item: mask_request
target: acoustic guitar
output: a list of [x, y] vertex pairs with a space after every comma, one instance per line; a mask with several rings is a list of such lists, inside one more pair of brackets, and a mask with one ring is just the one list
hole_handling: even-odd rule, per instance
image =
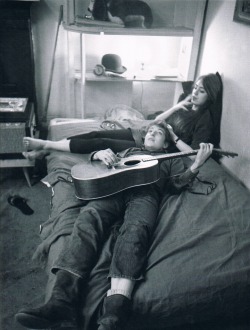
[[[87, 161], [74, 165], [71, 170], [71, 174], [75, 188], [76, 197], [85, 200], [91, 200], [106, 197], [132, 187], [150, 184], [159, 180], [159, 164], [158, 160], [183, 157], [189, 156], [197, 154], [198, 150], [187, 152], [182, 152], [166, 154], [162, 154], [154, 156], [142, 155], [137, 155], [123, 158], [111, 167], [109, 167], [100, 161]], [[238, 156], [238, 154], [218, 149], [213, 149], [213, 153], [217, 153], [224, 156], [233, 157]]]

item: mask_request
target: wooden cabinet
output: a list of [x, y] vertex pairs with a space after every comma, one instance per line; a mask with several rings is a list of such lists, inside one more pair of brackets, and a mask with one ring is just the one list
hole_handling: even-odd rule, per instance
[[[151, 8], [153, 16], [153, 23], [151, 29], [129, 28], [129, 34], [156, 35], [181, 34], [186, 33], [191, 34], [200, 23], [196, 20], [202, 20], [206, 3], [206, 0], [144, 0]], [[108, 33], [127, 34], [128, 28], [120, 28], [118, 24], [112, 24], [108, 22], [85, 20], [85, 16], [89, 15], [88, 8], [91, 0], [65, 0], [64, 9], [64, 24], [74, 30], [81, 30], [86, 32], [95, 33], [103, 32]]]
[[35, 112], [36, 115], [36, 99], [34, 75], [34, 64], [31, 29], [30, 14], [30, 9], [32, 2], [28, 1], [2, 1], [0, 4], [0, 97], [24, 97], [34, 104]]
[[[127, 28], [105, 22], [86, 19], [87, 9], [90, 1], [82, 0], [65, 0], [63, 24], [68, 33], [69, 73], [75, 106], [79, 103], [82, 109], [78, 110], [85, 116], [87, 107], [94, 108], [98, 95], [97, 89], [101, 91], [102, 96], [98, 103], [108, 103], [115, 102], [114, 94], [118, 93], [117, 101], [126, 102], [131, 105], [138, 104], [139, 95], [129, 98], [127, 93], [134, 93], [140, 89], [136, 84], [145, 82], [144, 87], [149, 91], [149, 85], [158, 90], [170, 89], [165, 93], [170, 106], [176, 99], [176, 94], [180, 92], [179, 83], [188, 80], [194, 80], [196, 72], [196, 67], [199, 51], [202, 30], [207, 0], [146, 0], [152, 10], [153, 16], [153, 24], [150, 29], [136, 28]], [[101, 57], [107, 53], [114, 53], [120, 55], [123, 63], [128, 69], [123, 78], [116, 78], [105, 76], [98, 77], [93, 74], [93, 69], [96, 64], [101, 63]], [[109, 102], [106, 96], [109, 89], [112, 95]], [[158, 103], [164, 105], [164, 101], [158, 99]], [[164, 88], [158, 84], [165, 84]], [[103, 84], [108, 84], [104, 88]]]

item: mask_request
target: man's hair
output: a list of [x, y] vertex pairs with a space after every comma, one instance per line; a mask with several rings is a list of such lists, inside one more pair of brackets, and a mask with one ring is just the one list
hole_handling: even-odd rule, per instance
[[170, 135], [169, 130], [168, 130], [166, 122], [162, 120], [157, 120], [159, 121], [155, 121], [149, 124], [147, 128], [147, 133], [150, 128], [150, 127], [154, 126], [158, 126], [160, 127], [164, 130], [165, 136], [165, 142], [170, 142], [172, 141]]

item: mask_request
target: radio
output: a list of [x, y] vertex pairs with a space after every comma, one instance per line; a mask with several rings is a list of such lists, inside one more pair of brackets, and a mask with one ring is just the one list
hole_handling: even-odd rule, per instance
[[[0, 102], [1, 107], [0, 114], [0, 152], [1, 156], [9, 154], [16, 154], [24, 152], [23, 143], [23, 137], [28, 136], [34, 137], [35, 124], [35, 120], [33, 104], [26, 99], [20, 99], [25, 101], [21, 109], [21, 103], [14, 103], [15, 109], [12, 104], [7, 104], [4, 109], [3, 104], [7, 102], [1, 102], [4, 98], [0, 98]], [[19, 111], [15, 111], [19, 105]], [[14, 102], [18, 102], [16, 98]], [[8, 100], [5, 97], [4, 101]], [[19, 118], [19, 120], [16, 119]]]

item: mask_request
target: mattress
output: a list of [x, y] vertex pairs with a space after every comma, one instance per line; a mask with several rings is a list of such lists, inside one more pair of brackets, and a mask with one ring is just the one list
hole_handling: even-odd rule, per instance
[[101, 120], [89, 119], [85, 119], [63, 118], [55, 118], [51, 120], [50, 121], [48, 131], [48, 139], [55, 141], [57, 141], [67, 137], [95, 130], [101, 130]]

